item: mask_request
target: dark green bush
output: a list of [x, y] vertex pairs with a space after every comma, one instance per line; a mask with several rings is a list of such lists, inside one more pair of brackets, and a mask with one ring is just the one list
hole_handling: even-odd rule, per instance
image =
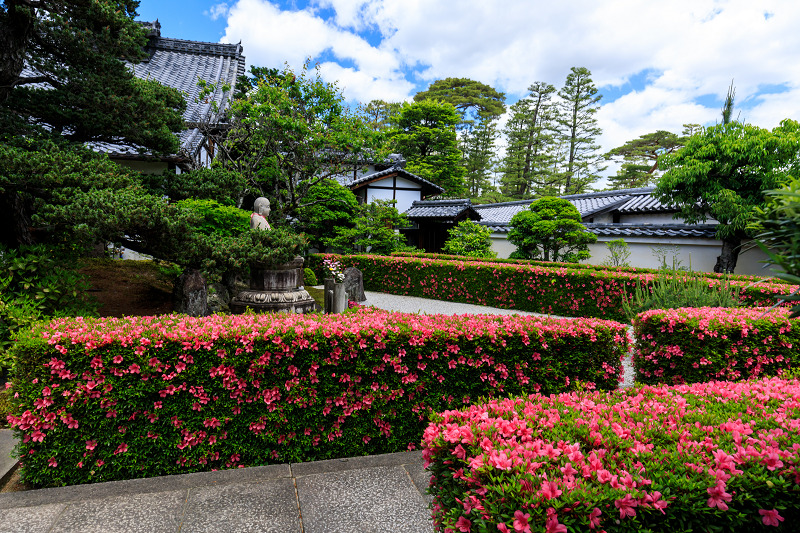
[[314, 272], [309, 268], [304, 268], [304, 279], [305, 285], [314, 286], [318, 285], [318, 281], [316, 276]]

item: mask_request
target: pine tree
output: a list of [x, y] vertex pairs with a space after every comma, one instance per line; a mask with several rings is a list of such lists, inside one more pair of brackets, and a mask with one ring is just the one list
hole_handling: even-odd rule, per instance
[[601, 166], [602, 158], [595, 140], [603, 133], [594, 116], [599, 108], [598, 103], [603, 95], [597, 95], [597, 90], [591, 78], [591, 72], [584, 67], [573, 67], [558, 95], [561, 99], [557, 121], [560, 127], [559, 134], [566, 144], [565, 160], [563, 170], [563, 194], [574, 194], [583, 192], [599, 178], [599, 173], [606, 168]]
[[529, 87], [529, 96], [520, 100], [511, 107], [512, 114], [504, 130], [507, 140], [507, 150], [502, 166], [502, 190], [505, 195], [522, 199], [551, 193], [553, 182], [552, 170], [555, 146], [554, 127], [555, 107], [551, 100], [556, 91], [552, 85], [537, 81]]

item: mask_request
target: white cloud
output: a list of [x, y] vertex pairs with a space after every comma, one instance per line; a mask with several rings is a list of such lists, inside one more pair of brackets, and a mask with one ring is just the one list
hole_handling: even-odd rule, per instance
[[213, 20], [218, 20], [219, 18], [226, 17], [229, 11], [229, 7], [227, 3], [214, 4], [209, 10], [203, 12], [204, 14]]
[[[298, 68], [307, 57], [320, 58], [322, 75], [329, 81], [339, 80], [348, 98], [363, 101], [373, 99], [404, 100], [434, 80], [450, 76], [476, 79], [508, 93], [510, 103], [525, 95], [527, 86], [538, 80], [561, 86], [571, 66], [589, 67], [598, 88], [624, 88], [627, 93], [612, 102], [604, 102], [597, 116], [604, 133], [600, 140], [605, 151], [647, 132], [662, 129], [680, 132], [683, 122], [712, 123], [719, 117], [719, 104], [733, 78], [736, 89], [737, 105], [743, 119], [764, 127], [774, 127], [784, 117], [800, 118], [800, 62], [795, 58], [800, 45], [800, 33], [795, 30], [800, 17], [800, 2], [785, 0], [673, 0], [668, 3], [637, 0], [573, 0], [567, 3], [548, 0], [463, 0], [456, 4], [449, 0], [313, 0], [310, 7], [286, 12], [267, 0], [239, 0], [227, 10], [226, 42], [242, 41], [250, 64], [278, 67], [285, 62]], [[630, 86], [629, 80], [643, 72], [651, 73], [646, 81]], [[764, 86], [783, 86], [784, 92], [761, 93]], [[323, 20], [321, 14], [334, 13]]]

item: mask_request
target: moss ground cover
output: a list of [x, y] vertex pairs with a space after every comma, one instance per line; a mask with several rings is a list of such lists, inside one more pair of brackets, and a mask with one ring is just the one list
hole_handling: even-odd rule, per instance
[[[619, 320], [626, 320], [622, 305], [623, 294], [631, 293], [636, 285], [652, 283], [657, 275], [605, 270], [543, 267], [532, 265], [420, 258], [416, 257], [359, 255], [341, 256], [314, 254], [308, 260], [313, 269], [318, 270], [322, 261], [329, 257], [336, 257], [344, 267], [355, 266], [363, 272], [366, 290], [374, 290], [396, 294], [462, 302], [572, 317], [592, 317]], [[741, 287], [740, 296], [746, 306], [768, 306], [774, 303], [776, 294], [786, 294], [786, 284], [760, 283], [754, 286], [744, 281], [729, 281], [729, 285]], [[708, 279], [709, 287], [726, 283], [723, 279]]]
[[778, 308], [768, 312], [763, 308], [750, 309], [746, 308], [683, 308], [664, 310], [652, 310], [639, 314], [633, 323], [636, 343], [633, 359], [637, 381], [650, 384], [669, 383], [691, 383], [721, 379], [738, 380], [778, 375], [793, 368], [800, 368], [800, 319], [790, 319], [788, 308]]
[[390, 313], [361, 308], [342, 315], [246, 315], [193, 318], [174, 315], [99, 319], [60, 319], [40, 325], [17, 343], [13, 383], [15, 414], [8, 418], [19, 436], [24, 480], [38, 487], [184, 473], [196, 471], [399, 451], [417, 446], [430, 413], [461, 406], [481, 398], [534, 392], [553, 393], [567, 390], [578, 381], [603, 389], [615, 389], [622, 372], [621, 359], [629, 348], [625, 325], [603, 320], [574, 321], [534, 317], [473, 315], [451, 317]]
[[593, 531], [622, 532], [663, 531], [756, 531], [782, 525], [785, 531], [795, 531], [800, 512], [800, 381], [775, 378], [735, 383], [721, 381], [675, 386], [647, 386], [610, 393], [588, 392], [494, 400], [436, 416], [424, 434], [424, 457], [431, 470], [434, 522], [440, 530], [462, 532], [540, 532]]

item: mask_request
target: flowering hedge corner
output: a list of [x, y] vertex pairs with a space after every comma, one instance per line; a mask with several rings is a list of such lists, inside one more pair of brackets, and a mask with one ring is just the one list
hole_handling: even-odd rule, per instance
[[761, 308], [685, 308], [669, 310], [652, 310], [641, 313], [633, 322], [636, 346], [633, 358], [637, 381], [651, 384], [666, 383], [670, 384], [699, 382], [722, 379], [730, 380], [753, 379], [765, 376], [778, 376], [790, 369], [800, 367], [800, 319], [789, 319], [789, 309], [777, 308], [771, 311]]
[[676, 386], [649, 386], [610, 393], [592, 392], [500, 399], [435, 416], [424, 433], [424, 458], [431, 473], [434, 521], [440, 531], [484, 533], [593, 531], [622, 532], [659, 531], [756, 531], [780, 525], [785, 531], [796, 531], [800, 513], [800, 382], [774, 378], [742, 383], [716, 382]]

